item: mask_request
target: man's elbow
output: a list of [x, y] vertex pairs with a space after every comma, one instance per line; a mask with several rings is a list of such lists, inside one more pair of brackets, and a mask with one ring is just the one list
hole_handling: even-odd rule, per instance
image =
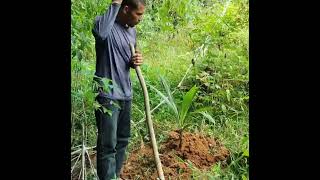
[[93, 36], [97, 39], [101, 41], [103, 41], [107, 38], [107, 34], [100, 33], [98, 32], [94, 29], [92, 31]]
[[98, 36], [101, 41], [104, 41], [107, 37], [107, 35], [99, 34]]

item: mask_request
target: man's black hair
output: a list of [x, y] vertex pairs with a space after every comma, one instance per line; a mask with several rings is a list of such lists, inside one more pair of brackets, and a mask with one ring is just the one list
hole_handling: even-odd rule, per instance
[[144, 5], [145, 5], [145, 0], [123, 0], [122, 4], [121, 5], [122, 8], [126, 5], [130, 7], [132, 7], [136, 9], [137, 7], [138, 9], [139, 3], [140, 3]]

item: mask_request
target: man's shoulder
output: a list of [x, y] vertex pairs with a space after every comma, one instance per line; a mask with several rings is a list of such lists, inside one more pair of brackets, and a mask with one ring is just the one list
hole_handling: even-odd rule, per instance
[[99, 15], [94, 18], [94, 23], [96, 23], [100, 20], [102, 16], [100, 15]]
[[135, 36], [136, 34], [136, 27], [130, 27], [129, 29], [130, 33], [134, 34]]

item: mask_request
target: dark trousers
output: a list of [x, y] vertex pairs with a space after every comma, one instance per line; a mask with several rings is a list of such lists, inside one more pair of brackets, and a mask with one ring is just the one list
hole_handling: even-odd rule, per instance
[[[130, 134], [130, 125], [131, 105], [131, 101], [119, 101], [111, 100], [102, 96], [98, 95], [96, 99], [98, 102], [108, 110], [112, 113], [104, 112], [102, 108], [95, 110], [96, 122], [98, 130], [97, 145], [97, 172], [100, 180], [109, 180], [115, 178], [115, 176], [119, 177], [123, 162], [125, 158], [125, 151], [127, 146], [129, 142]], [[119, 108], [114, 104], [118, 104]]]

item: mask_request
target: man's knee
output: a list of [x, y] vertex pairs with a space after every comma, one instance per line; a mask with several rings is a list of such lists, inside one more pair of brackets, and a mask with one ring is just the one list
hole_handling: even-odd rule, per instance
[[122, 138], [118, 138], [117, 141], [117, 147], [124, 147], [128, 145], [129, 143], [130, 136], [129, 136]]

